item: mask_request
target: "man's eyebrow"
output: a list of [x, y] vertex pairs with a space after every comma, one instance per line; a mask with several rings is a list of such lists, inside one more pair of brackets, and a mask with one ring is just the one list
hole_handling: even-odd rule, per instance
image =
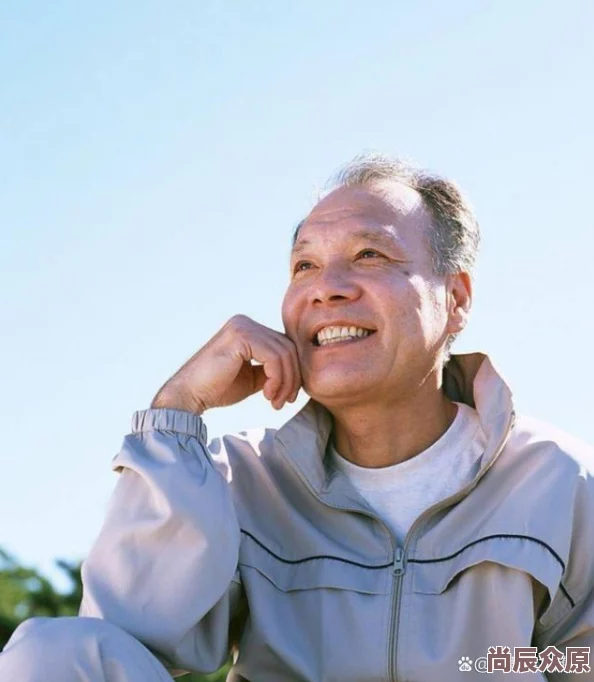
[[[347, 240], [353, 242], [360, 241], [364, 241], [393, 248], [397, 248], [406, 251], [398, 237], [375, 231], [362, 230], [350, 234]], [[305, 239], [298, 239], [292, 250], [292, 255], [298, 254], [312, 245], [312, 241]]]

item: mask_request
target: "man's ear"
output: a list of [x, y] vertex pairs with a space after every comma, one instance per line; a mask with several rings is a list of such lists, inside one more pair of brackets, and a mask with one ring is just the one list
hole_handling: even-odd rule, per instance
[[446, 283], [447, 289], [448, 321], [447, 330], [448, 334], [457, 334], [466, 326], [472, 302], [472, 284], [470, 275], [466, 272], [461, 272], [452, 275], [448, 275]]

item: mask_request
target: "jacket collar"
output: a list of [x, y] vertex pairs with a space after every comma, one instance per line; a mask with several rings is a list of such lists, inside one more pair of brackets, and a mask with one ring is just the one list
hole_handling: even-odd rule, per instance
[[[508, 435], [515, 415], [511, 390], [486, 354], [480, 353], [452, 355], [444, 369], [444, 390], [450, 399], [467, 404], [476, 409], [487, 441], [477, 479], [486, 473], [497, 457]], [[318, 496], [325, 495], [333, 475], [325, 466], [325, 454], [333, 424], [331, 415], [322, 405], [310, 399], [304, 407], [277, 431], [275, 438], [290, 463]], [[347, 484], [341, 492], [348, 494], [350, 488]]]

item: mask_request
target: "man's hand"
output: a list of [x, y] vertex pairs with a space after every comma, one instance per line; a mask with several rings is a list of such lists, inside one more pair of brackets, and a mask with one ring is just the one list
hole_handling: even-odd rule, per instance
[[[257, 323], [247, 316], [237, 315], [232, 318], [164, 384], [153, 400], [151, 407], [179, 409], [201, 414], [207, 409], [234, 404], [261, 390], [275, 409], [281, 409], [286, 402], [294, 402], [301, 386], [301, 377], [295, 345], [287, 336]], [[252, 360], [260, 364], [254, 365]]]

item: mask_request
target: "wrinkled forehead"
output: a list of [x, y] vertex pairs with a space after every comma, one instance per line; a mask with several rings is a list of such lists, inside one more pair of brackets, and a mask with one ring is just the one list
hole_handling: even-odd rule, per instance
[[329, 227], [340, 224], [346, 231], [360, 227], [390, 233], [396, 236], [410, 230], [411, 225], [420, 238], [419, 228], [423, 228], [429, 219], [420, 194], [409, 186], [395, 181], [376, 182], [372, 187], [362, 186], [340, 187], [321, 199], [299, 226], [296, 242], [314, 237], [321, 227]]

